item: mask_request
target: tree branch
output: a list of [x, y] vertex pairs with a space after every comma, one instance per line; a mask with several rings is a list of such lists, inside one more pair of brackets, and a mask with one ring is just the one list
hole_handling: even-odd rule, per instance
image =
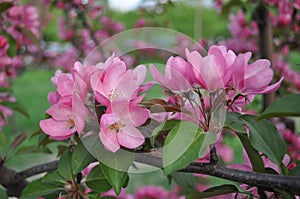
[[[185, 168], [178, 172], [182, 172], [204, 174], [221, 178], [246, 184], [257, 187], [263, 190], [275, 192], [279, 190], [282, 190], [296, 195], [300, 195], [300, 176], [286, 176], [248, 171], [233, 169], [217, 164], [213, 161], [209, 163], [202, 163], [196, 162], [192, 163]], [[25, 179], [32, 176], [48, 171], [51, 171], [57, 169], [58, 161], [53, 161], [48, 163], [37, 165], [35, 166], [20, 172], [17, 172], [3, 165], [4, 164], [0, 165], [0, 184], [7, 189], [7, 193], [11, 196], [19, 196], [28, 183]], [[138, 162], [154, 166], [159, 168], [163, 168], [162, 158], [162, 150], [159, 150], [148, 153], [137, 153], [135, 159], [136, 162]], [[214, 156], [214, 152], [210, 155]]]

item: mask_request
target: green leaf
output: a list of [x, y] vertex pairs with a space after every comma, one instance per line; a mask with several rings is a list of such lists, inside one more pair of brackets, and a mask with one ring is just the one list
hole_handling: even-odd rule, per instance
[[291, 116], [295, 116], [299, 117], [300, 115], [300, 105], [299, 107], [300, 99], [300, 94], [289, 94], [291, 95], [287, 95], [279, 99], [270, 105], [264, 112], [259, 115], [259, 120], [272, 117], [280, 117]]
[[44, 183], [48, 183], [58, 186], [65, 187], [63, 186], [67, 183], [66, 182], [65, 178], [60, 175], [58, 171], [50, 171], [52, 172], [47, 172], [47, 174], [42, 178], [42, 182]]
[[96, 133], [89, 136], [85, 136], [81, 138], [82, 143], [83, 143], [85, 148], [101, 163], [106, 165], [112, 168], [114, 168], [121, 171], [127, 172], [135, 157], [135, 153], [131, 151], [128, 151], [121, 149], [114, 153], [111, 152], [106, 150], [100, 140], [98, 133]]
[[150, 142], [152, 146], [154, 146], [154, 142], [156, 137], [162, 133], [164, 133], [169, 131], [181, 121], [178, 120], [169, 120], [161, 124], [153, 130], [152, 135], [150, 139]]
[[239, 0], [229, 0], [231, 1], [227, 1], [227, 3], [225, 3], [222, 7], [222, 11], [221, 15], [225, 17], [227, 17], [227, 16], [229, 13], [231, 8], [235, 6], [239, 6], [239, 8], [242, 4], [243, 3]]
[[294, 168], [290, 170], [289, 174], [291, 175], [300, 176], [300, 165], [299, 165]]
[[66, 179], [71, 180], [73, 180], [74, 176], [72, 170], [72, 163], [71, 165], [72, 159], [72, 153], [67, 149], [62, 155], [59, 160], [58, 165], [58, 171], [60, 175]]
[[263, 152], [266, 156], [270, 158], [270, 160], [278, 165], [282, 162], [284, 155], [286, 152], [286, 146], [285, 142], [273, 124], [267, 120], [262, 120], [258, 122], [256, 121], [256, 117], [254, 116], [248, 115], [244, 115], [240, 117], [248, 127], [250, 130], [250, 137], [249, 137], [251, 145], [257, 150]]
[[17, 102], [4, 101], [0, 103], [1, 104], [10, 108], [20, 113], [29, 119], [30, 118], [29, 114], [25, 108], [21, 104]]
[[20, 199], [35, 199], [39, 197], [54, 193], [59, 193], [57, 192], [63, 191], [64, 188], [59, 185], [56, 185], [42, 182], [42, 179], [38, 179], [38, 180], [33, 181], [27, 185], [23, 191], [22, 192]]
[[73, 150], [72, 161], [72, 166], [73, 174], [75, 175], [77, 174], [85, 168], [93, 161], [96, 159], [86, 150], [86, 149], [81, 141], [79, 141], [74, 151]]
[[253, 148], [247, 135], [237, 133], [237, 135], [239, 138], [241, 142], [247, 153], [249, 159], [251, 163], [253, 171], [260, 172], [265, 172], [264, 164], [262, 159], [257, 150]]
[[1, 186], [0, 189], [0, 198], [3, 199], [8, 199], [8, 197], [6, 192]]
[[[85, 182], [89, 188], [90, 188], [95, 191], [102, 193], [102, 192], [106, 192], [111, 189], [112, 186], [111, 185], [107, 180], [105, 177], [101, 168], [98, 164], [97, 166], [96, 166], [92, 169], [88, 175], [86, 180]], [[99, 197], [99, 194], [98, 195]]]
[[163, 150], [163, 158], [164, 172], [166, 176], [176, 171], [185, 167], [195, 160], [196, 160], [205, 155], [207, 151], [208, 146], [216, 142], [216, 134], [209, 132], [203, 132], [196, 124], [184, 121], [182, 121], [173, 128], [168, 135], [165, 141], [165, 144]]
[[119, 195], [123, 186], [127, 181], [127, 176], [128, 176], [127, 172], [121, 171], [114, 168], [109, 167], [104, 164], [100, 164], [103, 172], [105, 176], [108, 181], [114, 188], [116, 194]]
[[10, 88], [4, 87], [0, 87], [0, 92], [11, 93], [14, 91]]
[[234, 112], [227, 112], [224, 127], [225, 128], [232, 130], [238, 133], [247, 134], [245, 129], [244, 124], [241, 119], [238, 118], [242, 115], [240, 113]]
[[190, 194], [187, 198], [189, 199], [193, 199], [198, 198], [196, 199], [208, 198], [210, 197], [222, 195], [234, 193], [238, 193], [239, 191], [236, 186], [228, 184], [226, 185], [222, 185], [210, 188], [202, 192], [194, 192]]
[[[5, 31], [2, 31], [1, 34], [6, 37], [9, 44], [9, 48], [7, 52], [10, 57], [14, 57], [17, 53], [17, 45], [16, 41], [10, 34]], [[0, 20], [1, 18], [1, 14], [0, 15]], [[1, 10], [0, 12], [1, 13]]]
[[195, 187], [197, 182], [194, 175], [190, 173], [186, 173], [174, 172], [176, 173], [172, 173], [171, 176], [180, 187], [184, 194], [186, 195], [195, 190]]

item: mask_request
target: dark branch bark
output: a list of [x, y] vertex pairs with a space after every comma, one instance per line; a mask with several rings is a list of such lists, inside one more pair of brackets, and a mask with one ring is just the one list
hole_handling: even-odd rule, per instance
[[[278, 190], [283, 190], [290, 193], [298, 195], [300, 194], [300, 176], [286, 176], [271, 174], [261, 173], [250, 171], [246, 171], [228, 168], [218, 164], [214, 164], [215, 162], [213, 161], [209, 163], [193, 163], [178, 172], [184, 172], [193, 173], [204, 174], [238, 182], [247, 184], [251, 186], [255, 186], [262, 190], [271, 191], [275, 192]], [[20, 196], [22, 191], [28, 183], [25, 178], [27, 178], [43, 172], [50, 171], [57, 169], [58, 161], [55, 161], [44, 164], [38, 165], [20, 172], [17, 172], [3, 165], [0, 165], [0, 184], [4, 186], [7, 190], [7, 193], [11, 196]], [[159, 168], [163, 168], [162, 157], [162, 151], [156, 151], [148, 153], [137, 153], [134, 161], [154, 166]]]

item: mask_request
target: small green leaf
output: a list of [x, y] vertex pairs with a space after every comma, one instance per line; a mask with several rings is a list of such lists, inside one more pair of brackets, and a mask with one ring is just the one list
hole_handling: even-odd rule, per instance
[[47, 172], [47, 174], [42, 178], [42, 182], [44, 183], [48, 183], [58, 186], [65, 187], [63, 186], [67, 183], [66, 182], [65, 178], [60, 175], [58, 171], [50, 171], [52, 172]]
[[4, 87], [0, 87], [0, 92], [8, 93], [12, 93], [14, 91], [10, 88]]
[[150, 137], [150, 142], [152, 146], [154, 146], [154, 142], [156, 137], [162, 133], [164, 133], [171, 130], [174, 126], [180, 122], [179, 120], [169, 120], [161, 124], [153, 130], [151, 138]]
[[241, 133], [246, 135], [246, 131], [245, 129], [244, 124], [241, 119], [238, 118], [242, 115], [240, 113], [234, 112], [227, 112], [224, 127], [225, 128], [232, 130], [238, 133]]
[[197, 182], [194, 175], [190, 173], [185, 173], [175, 172], [171, 174], [171, 176], [180, 187], [184, 194], [186, 195], [195, 190], [195, 187]]
[[208, 146], [216, 142], [216, 134], [209, 132], [203, 132], [196, 124], [184, 121], [182, 121], [173, 128], [169, 133], [165, 141], [165, 144], [163, 150], [163, 159], [164, 171], [165, 175], [168, 175], [187, 166], [188, 165], [206, 154]]
[[190, 194], [187, 198], [189, 199], [193, 199], [197, 198], [198, 199], [207, 198], [215, 196], [217, 196], [234, 193], [238, 193], [239, 191], [236, 186], [228, 184], [223, 184], [225, 185], [222, 185], [210, 188], [202, 192], [194, 192]]
[[290, 170], [289, 174], [291, 175], [300, 176], [300, 165], [299, 165], [294, 168]]
[[6, 192], [3, 188], [2, 190], [2, 187], [0, 187], [0, 198], [3, 199], [8, 199], [8, 197]]
[[60, 193], [58, 192], [63, 191], [64, 188], [59, 185], [56, 185], [42, 182], [42, 179], [38, 179], [38, 180], [33, 181], [27, 185], [23, 191], [22, 192], [20, 199], [34, 199], [50, 194], [55, 193]]
[[260, 172], [265, 172], [264, 164], [262, 159], [257, 150], [253, 148], [253, 147], [250, 143], [250, 141], [247, 135], [237, 133], [237, 135], [239, 138], [241, 142], [247, 153], [249, 159], [251, 163], [253, 171]]
[[263, 152], [266, 156], [270, 158], [270, 160], [278, 165], [280, 165], [286, 152], [286, 146], [285, 142], [273, 124], [267, 120], [262, 120], [258, 122], [256, 121], [256, 117], [251, 115], [244, 115], [240, 117], [248, 127], [250, 130], [250, 137], [249, 137], [251, 145], [257, 150]]
[[21, 104], [17, 102], [4, 101], [0, 103], [1, 104], [10, 108], [20, 113], [29, 119], [30, 118], [29, 114], [25, 108]]
[[221, 15], [225, 17], [227, 17], [228, 13], [229, 13], [231, 8], [237, 6], [239, 6], [239, 8], [242, 4], [241, 0], [229, 0], [231, 1], [227, 1], [227, 3], [225, 3], [222, 7], [222, 11]]
[[104, 164], [100, 164], [103, 172], [105, 176], [108, 181], [114, 188], [116, 194], [119, 195], [123, 186], [127, 181], [127, 176], [128, 176], [127, 172], [121, 171], [114, 168], [109, 167]]
[[84, 146], [81, 141], [79, 141], [74, 151], [73, 150], [72, 161], [72, 166], [73, 174], [75, 175], [77, 174], [85, 168], [93, 161], [96, 159], [88, 152]]
[[[86, 180], [85, 182], [89, 188], [90, 188], [95, 191], [102, 193], [102, 192], [106, 192], [111, 189], [112, 186], [111, 185], [107, 180], [105, 177], [101, 168], [98, 164], [97, 166], [96, 166], [92, 169], [88, 175]], [[98, 195], [99, 197], [99, 194]]]
[[272, 117], [280, 117], [291, 116], [295, 116], [299, 117], [300, 115], [300, 105], [299, 107], [300, 99], [300, 94], [289, 94], [291, 95], [287, 95], [279, 99], [270, 105], [264, 112], [259, 115], [259, 120]]
[[58, 171], [60, 175], [66, 179], [71, 180], [73, 180], [74, 176], [72, 170], [72, 153], [67, 149], [62, 155], [58, 163]]

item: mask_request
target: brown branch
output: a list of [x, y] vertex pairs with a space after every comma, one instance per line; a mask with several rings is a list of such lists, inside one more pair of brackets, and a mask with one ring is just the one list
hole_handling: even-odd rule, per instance
[[[252, 171], [246, 171], [228, 168], [218, 164], [214, 164], [214, 161], [213, 161], [209, 163], [202, 163], [196, 162], [192, 163], [185, 168], [179, 171], [180, 172], [196, 173], [200, 174], [204, 174], [242, 183], [249, 184], [247, 185], [258, 187], [262, 194], [264, 190], [269, 191], [275, 192], [278, 190], [282, 190], [293, 194], [300, 195], [300, 176], [286, 176], [271, 174], [254, 172]], [[28, 183], [25, 179], [40, 173], [57, 169], [58, 161], [54, 161], [48, 163], [37, 165], [33, 167], [20, 172], [16, 172], [16, 171], [6, 167], [2, 164], [0, 167], [0, 184], [4, 186], [7, 190], [7, 193], [11, 196], [19, 196], [24, 188]], [[159, 168], [163, 168], [162, 158], [162, 151], [158, 150], [147, 153], [137, 153], [135, 159], [136, 162], [138, 162], [154, 166]], [[211, 155], [214, 156], [213, 152]]]

